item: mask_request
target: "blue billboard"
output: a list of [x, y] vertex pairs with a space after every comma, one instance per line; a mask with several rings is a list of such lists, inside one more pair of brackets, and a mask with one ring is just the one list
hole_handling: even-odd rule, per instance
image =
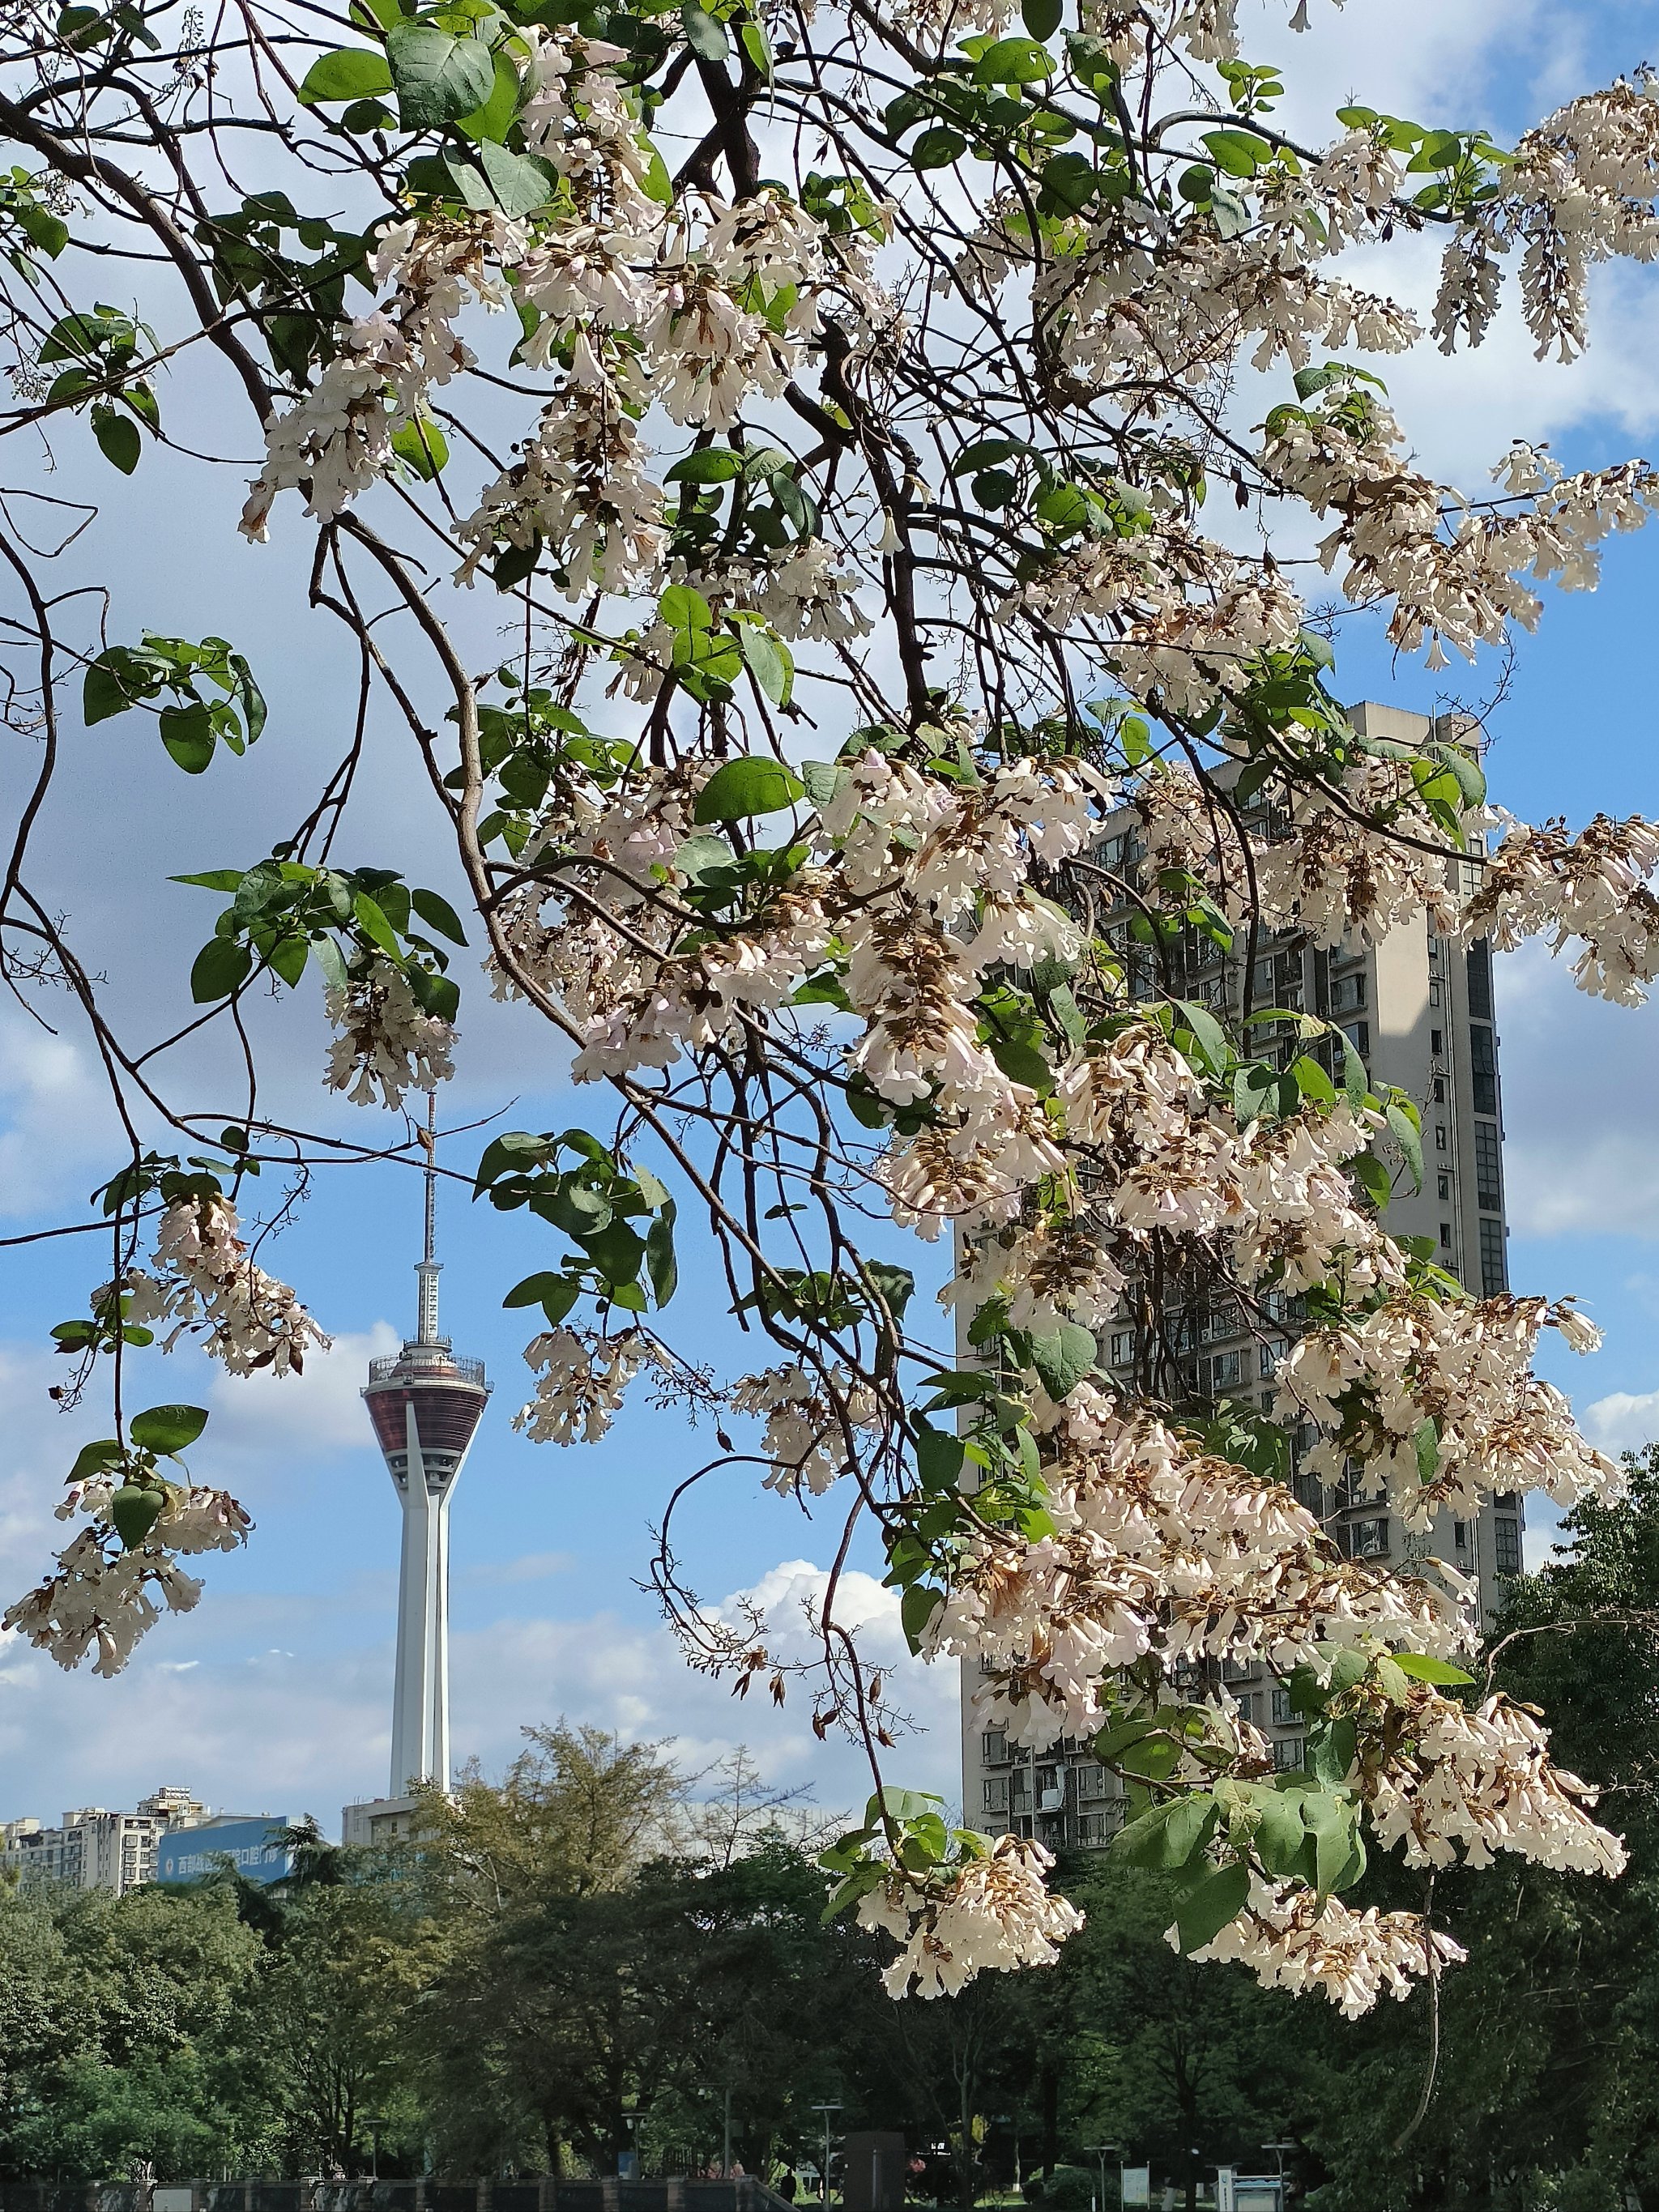
[[288, 1824], [284, 1815], [263, 1814], [255, 1816], [225, 1815], [165, 1832], [159, 1839], [155, 1880], [162, 1883], [185, 1883], [210, 1875], [228, 1863], [242, 1875], [256, 1882], [272, 1883], [289, 1872], [289, 1854], [280, 1839]]

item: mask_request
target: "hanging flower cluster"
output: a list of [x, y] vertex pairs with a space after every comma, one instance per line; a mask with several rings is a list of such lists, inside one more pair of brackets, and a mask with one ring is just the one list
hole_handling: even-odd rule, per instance
[[155, 1232], [155, 1273], [134, 1268], [122, 1285], [130, 1296], [129, 1317], [134, 1323], [172, 1322], [167, 1349], [185, 1334], [200, 1338], [204, 1350], [234, 1375], [300, 1373], [310, 1348], [326, 1349], [330, 1342], [292, 1289], [259, 1267], [240, 1235], [236, 1211], [228, 1199], [189, 1197], [176, 1200], [167, 1207]]

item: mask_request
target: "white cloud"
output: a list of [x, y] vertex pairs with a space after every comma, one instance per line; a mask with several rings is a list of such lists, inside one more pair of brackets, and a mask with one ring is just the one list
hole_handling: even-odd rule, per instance
[[0, 1016], [0, 1213], [15, 1218], [62, 1200], [73, 1185], [84, 1182], [87, 1164], [99, 1156], [115, 1127], [109, 1095], [93, 1055], [70, 1035], [50, 1033], [27, 1017], [15, 1012]]
[[368, 1331], [337, 1334], [329, 1348], [307, 1353], [303, 1374], [276, 1376], [266, 1370], [236, 1378], [216, 1370], [208, 1392], [215, 1448], [240, 1457], [298, 1456], [373, 1447], [361, 1395], [370, 1359], [395, 1354], [402, 1340], [393, 1325], [381, 1318]]
[[[15, 1638], [0, 1638], [0, 1768], [9, 1778], [0, 1818], [79, 1802], [129, 1803], [164, 1780], [182, 1782], [219, 1807], [293, 1814], [311, 1810], [331, 1832], [342, 1805], [386, 1789], [392, 1662], [390, 1601], [377, 1602], [370, 1619], [387, 1632], [366, 1644], [349, 1641], [363, 1625], [361, 1592], [325, 1601], [300, 1592], [242, 1599], [211, 1589], [197, 1613], [167, 1624], [168, 1656], [152, 1657], [153, 1644], [113, 1682], [64, 1671]], [[660, 1623], [605, 1609], [581, 1619], [515, 1618], [456, 1633], [452, 1640], [453, 1731], [457, 1759], [475, 1754], [495, 1771], [520, 1748], [520, 1728], [561, 1716], [613, 1729], [631, 1739], [668, 1738], [684, 1768], [697, 1772], [745, 1742], [771, 1787], [809, 1786], [828, 1811], [862, 1802], [871, 1782], [860, 1750], [834, 1736], [822, 1745], [811, 1731], [810, 1693], [792, 1680], [781, 1708], [762, 1691], [737, 1702], [726, 1683], [694, 1674]], [[888, 1758], [892, 1779], [960, 1796], [956, 1667], [923, 1668], [903, 1651], [892, 1594], [861, 1573], [843, 1577], [844, 1618], [866, 1627], [869, 1656], [896, 1672], [896, 1695], [919, 1727]], [[805, 1646], [802, 1600], [821, 1601], [828, 1574], [811, 1561], [785, 1561], [716, 1609], [735, 1619], [746, 1595], [772, 1616], [781, 1650]]]
[[1653, 1144], [1651, 1101], [1659, 1087], [1659, 1030], [1651, 1011], [1633, 1012], [1589, 999], [1574, 988], [1566, 967], [1536, 943], [1498, 963], [1498, 1008], [1504, 1088], [1507, 1194], [1510, 1222], [1518, 1231], [1542, 1237], [1586, 1231], [1659, 1236], [1659, 1151]]
[[1594, 1444], [1609, 1455], [1627, 1449], [1638, 1450], [1659, 1438], [1659, 1389], [1644, 1393], [1614, 1392], [1592, 1402], [1578, 1413], [1579, 1424]]
[[461, 1579], [470, 1584], [489, 1586], [509, 1586], [548, 1579], [572, 1570], [579, 1564], [574, 1553], [556, 1551], [545, 1551], [528, 1553], [504, 1561], [483, 1561], [471, 1564], [464, 1571]]

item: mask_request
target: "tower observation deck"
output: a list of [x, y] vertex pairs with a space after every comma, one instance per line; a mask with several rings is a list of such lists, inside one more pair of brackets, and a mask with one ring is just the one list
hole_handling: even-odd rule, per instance
[[457, 1355], [438, 1327], [434, 1143], [430, 1118], [427, 1132], [424, 1256], [417, 1267], [417, 1330], [395, 1358], [372, 1360], [363, 1397], [402, 1510], [402, 1527], [390, 1796], [400, 1798], [416, 1781], [448, 1789], [450, 1779], [448, 1670], [449, 1581], [448, 1519], [451, 1498], [491, 1391], [482, 1361]]

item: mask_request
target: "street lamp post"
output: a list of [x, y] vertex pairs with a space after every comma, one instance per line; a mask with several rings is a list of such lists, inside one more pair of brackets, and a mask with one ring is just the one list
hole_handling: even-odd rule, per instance
[[838, 2101], [814, 2106], [812, 2109], [824, 2115], [824, 2142], [823, 2164], [821, 2174], [821, 2202], [827, 2212], [830, 2198], [830, 2169], [831, 2129], [830, 2116], [843, 2108]]
[[1295, 2139], [1265, 2143], [1261, 2147], [1275, 2154], [1278, 2168], [1279, 2212], [1285, 2212], [1285, 2197], [1284, 2155], [1286, 2151], [1293, 2151], [1300, 2147]]
[[[1107, 2212], [1106, 2201], [1106, 2157], [1109, 2153], [1118, 2154], [1121, 2166], [1121, 2146], [1115, 2142], [1085, 2147], [1092, 2153], [1098, 2156], [1100, 2166], [1100, 2212]], [[1121, 2174], [1120, 2171], [1120, 2208], [1121, 2201]]]

